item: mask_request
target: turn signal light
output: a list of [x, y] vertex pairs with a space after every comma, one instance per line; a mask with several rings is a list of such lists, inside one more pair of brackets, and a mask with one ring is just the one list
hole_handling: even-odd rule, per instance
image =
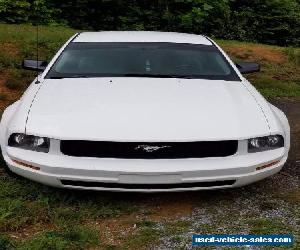
[[279, 160], [262, 166], [256, 168], [256, 171], [259, 171], [263, 169], [271, 167], [275, 165], [280, 162]]
[[33, 166], [26, 163], [15, 160], [12, 160], [13, 162], [24, 167], [29, 168], [34, 170], [38, 170], [36, 171], [40, 170], [40, 167]]

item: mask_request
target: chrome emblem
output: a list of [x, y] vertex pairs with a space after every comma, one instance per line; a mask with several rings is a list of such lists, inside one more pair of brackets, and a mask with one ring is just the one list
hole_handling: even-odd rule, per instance
[[144, 145], [140, 145], [136, 147], [135, 146], [135, 150], [142, 150], [146, 152], [150, 152], [149, 153], [157, 151], [164, 148], [169, 148], [172, 146], [156, 146]]

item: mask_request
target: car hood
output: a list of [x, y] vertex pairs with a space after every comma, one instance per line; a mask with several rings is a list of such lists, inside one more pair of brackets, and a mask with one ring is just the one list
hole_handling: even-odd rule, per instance
[[241, 82], [189, 79], [137, 78], [95, 78], [91, 79], [45, 79], [30, 109], [26, 126], [26, 133], [60, 139], [120, 141], [188, 141], [211, 140], [244, 139], [255, 136], [261, 136], [269, 133], [268, 124], [260, 107], [253, 97]]

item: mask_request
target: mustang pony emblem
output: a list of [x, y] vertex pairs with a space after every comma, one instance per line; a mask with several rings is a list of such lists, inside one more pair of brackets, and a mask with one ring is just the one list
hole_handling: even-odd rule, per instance
[[170, 148], [172, 146], [156, 146], [144, 145], [140, 145], [136, 147], [135, 146], [135, 150], [140, 150], [140, 149], [147, 152], [152, 152], [156, 151], [160, 149], [166, 148]]

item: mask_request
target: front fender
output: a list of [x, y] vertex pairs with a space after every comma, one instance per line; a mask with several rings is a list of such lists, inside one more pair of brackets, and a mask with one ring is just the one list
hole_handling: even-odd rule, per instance
[[0, 142], [1, 150], [3, 155], [6, 154], [5, 145], [6, 147], [7, 141], [7, 133], [9, 124], [18, 107], [20, 103], [20, 101], [17, 101], [6, 108], [3, 113], [2, 116], [0, 123]]
[[286, 116], [283, 111], [282, 111], [278, 108], [270, 103], [269, 104], [271, 109], [278, 121], [282, 127], [284, 131], [285, 137], [285, 141], [286, 155], [287, 155], [290, 148], [290, 127], [289, 122]]

